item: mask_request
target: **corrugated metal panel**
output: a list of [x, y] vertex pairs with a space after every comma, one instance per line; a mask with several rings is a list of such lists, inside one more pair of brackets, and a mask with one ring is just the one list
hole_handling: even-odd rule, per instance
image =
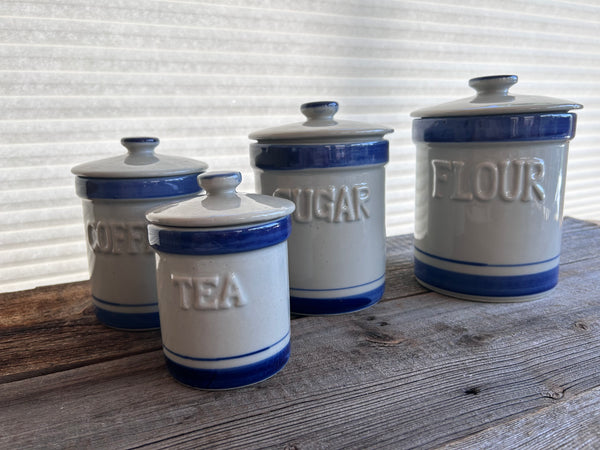
[[495, 73], [516, 73], [521, 77], [517, 92], [564, 97], [583, 103], [577, 136], [571, 145], [565, 212], [581, 218], [600, 218], [600, 185], [594, 182], [600, 169], [600, 32], [600, 6], [596, 1], [482, 0], [395, 1], [329, 0], [314, 1], [290, 0], [171, 1], [3, 0], [0, 4], [0, 220], [0, 290], [12, 290], [87, 278], [87, 265], [79, 199], [75, 196], [70, 168], [78, 163], [121, 153], [120, 138], [127, 135], [154, 135], [161, 138], [160, 152], [204, 159], [212, 169], [240, 168], [245, 178], [242, 189], [253, 190], [253, 177], [249, 166], [247, 134], [260, 128], [300, 120], [299, 105], [307, 101], [333, 99], [341, 103], [339, 117], [389, 125], [397, 131], [390, 136], [391, 160], [387, 168], [387, 223], [389, 235], [413, 231], [414, 150], [410, 135], [410, 110], [469, 95], [468, 78]]

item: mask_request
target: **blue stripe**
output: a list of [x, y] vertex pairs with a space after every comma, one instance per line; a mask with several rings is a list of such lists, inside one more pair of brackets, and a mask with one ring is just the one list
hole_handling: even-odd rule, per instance
[[548, 259], [540, 261], [527, 263], [515, 264], [491, 264], [465, 261], [452, 259], [438, 256], [424, 251], [415, 246], [414, 249], [419, 252], [431, 258], [439, 260], [458, 264], [474, 266], [483, 267], [522, 267], [535, 265], [547, 263], [556, 260], [560, 257], [560, 254]]
[[121, 313], [107, 310], [94, 305], [94, 307], [97, 319], [105, 325], [113, 328], [127, 330], [135, 330], [139, 331], [148, 330], [152, 330], [160, 328], [159, 311], [150, 313]]
[[385, 273], [381, 275], [381, 276], [374, 280], [364, 283], [356, 285], [345, 287], [338, 288], [320, 289], [307, 289], [291, 287], [290, 285], [290, 290], [304, 291], [317, 292], [321, 292], [336, 291], [350, 289], [368, 285], [376, 282], [383, 279], [385, 277]]
[[168, 253], [190, 255], [215, 255], [237, 253], [255, 250], [278, 244], [288, 238], [291, 230], [291, 216], [286, 216], [276, 221], [238, 228], [221, 229], [213, 230], [209, 228], [187, 230], [183, 228], [165, 228], [151, 224], [148, 227], [149, 243], [155, 250]]
[[93, 298], [96, 302], [108, 305], [122, 307], [141, 307], [158, 306], [157, 302], [141, 304], [128, 304], [122, 303], [112, 302], [105, 300], [100, 299], [94, 296], [93, 297]]
[[537, 114], [517, 114], [431, 118], [413, 119], [412, 132], [413, 141], [418, 142], [479, 142], [557, 140], [573, 139], [575, 133], [576, 121], [576, 113], [539, 113]]
[[193, 357], [180, 354], [175, 352], [171, 350], [163, 344], [164, 349], [170, 353], [180, 358], [195, 361], [218, 361], [231, 360], [238, 359], [254, 355], [264, 352], [276, 346], [282, 342], [290, 336], [289, 330], [283, 337], [273, 344], [252, 352], [247, 353], [233, 356], [213, 358], [207, 358]]
[[255, 143], [250, 145], [251, 162], [255, 167], [266, 170], [293, 170], [321, 168], [347, 167], [380, 164], [386, 164], [389, 160], [389, 143], [386, 139], [371, 142], [336, 144], [277, 144]]
[[179, 176], [144, 178], [102, 178], [76, 177], [76, 192], [79, 197], [90, 199], [145, 199], [165, 197], [172, 197], [197, 193], [201, 190], [198, 184], [197, 178], [200, 173], [194, 173]]
[[229, 389], [248, 385], [262, 381], [274, 375], [282, 369], [289, 359], [290, 353], [290, 344], [288, 343], [285, 348], [276, 354], [259, 362], [239, 367], [220, 369], [203, 369], [191, 368], [174, 362], [167, 357], [165, 358], [168, 370], [175, 379], [186, 385], [202, 389]]
[[306, 298], [294, 296], [290, 296], [290, 305], [292, 313], [302, 315], [329, 315], [347, 313], [364, 309], [378, 302], [382, 297], [385, 290], [385, 283], [373, 290], [358, 295], [334, 298]]
[[467, 274], [440, 269], [426, 264], [415, 258], [414, 263], [414, 273], [417, 278], [428, 285], [453, 293], [485, 297], [515, 297], [533, 295], [550, 290], [558, 283], [559, 266], [546, 271], [533, 274], [510, 276], [490, 276]]

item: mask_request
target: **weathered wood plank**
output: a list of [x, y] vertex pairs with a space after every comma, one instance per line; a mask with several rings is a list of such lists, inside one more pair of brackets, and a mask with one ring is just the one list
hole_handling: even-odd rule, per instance
[[[559, 434], [555, 422], [537, 419], [581, 407], [589, 409], [598, 398], [600, 383], [600, 293], [597, 288], [600, 271], [600, 256], [564, 263], [558, 288], [545, 298], [531, 303], [491, 304], [461, 301], [430, 293], [388, 300], [360, 313], [331, 317], [309, 317], [292, 322], [292, 360], [280, 374], [253, 387], [225, 392], [201, 392], [181, 386], [167, 375], [159, 350], [1, 385], [0, 398], [4, 413], [0, 443], [15, 446], [116, 448], [138, 446], [157, 448], [254, 448], [258, 447], [335, 448], [427, 448], [478, 441], [463, 440], [468, 436], [495, 439], [502, 430], [511, 430], [516, 445], [533, 442], [527, 432]], [[587, 243], [600, 241], [597, 227], [587, 238]]]
[[595, 449], [599, 447], [600, 437], [600, 410], [597, 405], [600, 398], [600, 389], [595, 389], [563, 402], [558, 402], [553, 406], [485, 430], [442, 447], [447, 450], [518, 448], [543, 449], [561, 448], [570, 449]]
[[4, 294], [0, 296], [0, 384], [33, 376], [37, 376], [88, 364], [161, 348], [159, 331], [133, 333], [115, 330], [103, 326], [96, 320], [91, 303], [91, 295], [89, 282], [80, 282], [40, 288], [26, 291]]

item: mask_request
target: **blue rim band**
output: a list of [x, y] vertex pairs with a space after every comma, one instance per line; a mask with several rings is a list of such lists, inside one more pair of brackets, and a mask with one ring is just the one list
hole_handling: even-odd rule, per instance
[[160, 328], [159, 312], [145, 313], [120, 313], [104, 309], [94, 305], [94, 307], [97, 319], [105, 325], [113, 328], [125, 330], [135, 330], [139, 331], [148, 330], [154, 330]]
[[338, 144], [275, 144], [255, 143], [250, 145], [251, 163], [258, 168], [268, 170], [294, 170], [319, 168], [347, 167], [380, 164], [386, 164], [389, 160], [389, 143], [386, 139], [370, 142]]
[[274, 375], [282, 369], [290, 358], [290, 344], [289, 343], [280, 351], [274, 355], [261, 361], [251, 364], [239, 367], [223, 369], [200, 369], [188, 367], [177, 363], [165, 357], [168, 370], [175, 379], [184, 384], [190, 386], [203, 389], [229, 389], [248, 385], [262, 381]]
[[220, 229], [216, 230], [204, 229], [165, 228], [150, 224], [148, 228], [149, 244], [157, 251], [176, 254], [189, 255], [214, 255], [236, 253], [255, 250], [278, 244], [288, 238], [291, 230], [291, 217], [288, 215], [278, 220], [239, 228]]
[[496, 297], [500, 300], [504, 297], [517, 297], [538, 294], [549, 290], [557, 285], [559, 270], [558, 266], [549, 270], [532, 274], [512, 276], [487, 276], [466, 274], [437, 268], [422, 262], [415, 258], [414, 263], [414, 273], [417, 278], [428, 285], [450, 292], [461, 294], [485, 297]]
[[378, 302], [383, 296], [385, 289], [385, 283], [375, 289], [358, 295], [335, 298], [305, 298], [294, 296], [290, 296], [290, 302], [291, 312], [295, 314], [306, 315], [328, 315], [348, 313], [364, 309]]
[[414, 119], [412, 127], [413, 142], [487, 142], [510, 141], [561, 140], [571, 139], [575, 136], [576, 114], [570, 113], [540, 113], [536, 114], [495, 115], [430, 118]]
[[76, 192], [79, 197], [90, 199], [145, 199], [165, 197], [172, 197], [197, 193], [201, 190], [197, 181], [198, 173], [167, 177], [139, 178], [131, 178], [127, 179], [119, 178], [100, 178], [76, 177]]

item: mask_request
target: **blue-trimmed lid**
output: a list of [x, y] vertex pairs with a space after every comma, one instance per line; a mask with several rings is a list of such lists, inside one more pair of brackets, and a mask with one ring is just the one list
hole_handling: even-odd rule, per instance
[[121, 140], [121, 144], [127, 149], [127, 153], [117, 156], [81, 164], [72, 168], [71, 172], [79, 177], [90, 178], [113, 179], [117, 178], [124, 179], [150, 179], [160, 177], [170, 177], [201, 173], [207, 170], [208, 165], [204, 162], [189, 158], [156, 154], [154, 150], [160, 143], [159, 139], [155, 137], [126, 137]]
[[476, 116], [485, 115], [539, 113], [559, 113], [582, 108], [582, 105], [568, 100], [542, 96], [532, 95], [514, 94], [509, 92], [510, 87], [517, 83], [518, 79], [517, 75], [494, 75], [480, 77], [469, 80], [469, 86], [476, 90], [476, 95], [431, 107], [422, 108], [411, 113], [411, 117], [418, 117], [422, 118], [433, 117]]
[[251, 164], [255, 167], [265, 170], [290, 170], [334, 168], [386, 164], [389, 160], [389, 142], [384, 139], [371, 142], [363, 142], [340, 144], [276, 144], [256, 143], [250, 145]]
[[297, 143], [308, 142], [331, 143], [352, 140], [371, 140], [381, 139], [386, 134], [395, 131], [387, 126], [376, 125], [354, 121], [334, 119], [334, 115], [338, 112], [339, 104], [334, 101], [317, 101], [303, 104], [300, 109], [307, 119], [303, 122], [263, 129], [250, 134], [249, 138], [260, 142], [277, 142], [281, 143], [293, 141]]
[[169, 227], [192, 228], [204, 228], [227, 227], [246, 225], [275, 221], [290, 215], [295, 209], [294, 203], [285, 199], [266, 195], [237, 193], [235, 188], [241, 183], [241, 174], [237, 172], [209, 172], [199, 176], [200, 186], [205, 190], [204, 194], [185, 200], [164, 205], [151, 210], [145, 216], [151, 224]]
[[517, 75], [499, 75], [474, 78], [468, 84], [478, 92], [475, 96], [415, 111], [410, 115], [418, 118], [413, 121], [412, 132], [413, 142], [490, 142], [513, 141], [566, 140], [574, 138], [576, 123], [576, 115], [567, 111], [574, 109], [581, 109], [582, 105], [565, 100], [548, 97], [525, 95], [512, 95], [508, 89], [518, 81]]
[[383, 138], [385, 134], [393, 132], [393, 129], [383, 126], [351, 121], [334, 119], [334, 116], [338, 110], [338, 103], [332, 100], [301, 104], [301, 111], [306, 117], [306, 121], [262, 130], [252, 133], [249, 137], [258, 141], [250, 145], [251, 165], [264, 170], [290, 170], [335, 168], [367, 165], [384, 164], [389, 161], [389, 142]]

